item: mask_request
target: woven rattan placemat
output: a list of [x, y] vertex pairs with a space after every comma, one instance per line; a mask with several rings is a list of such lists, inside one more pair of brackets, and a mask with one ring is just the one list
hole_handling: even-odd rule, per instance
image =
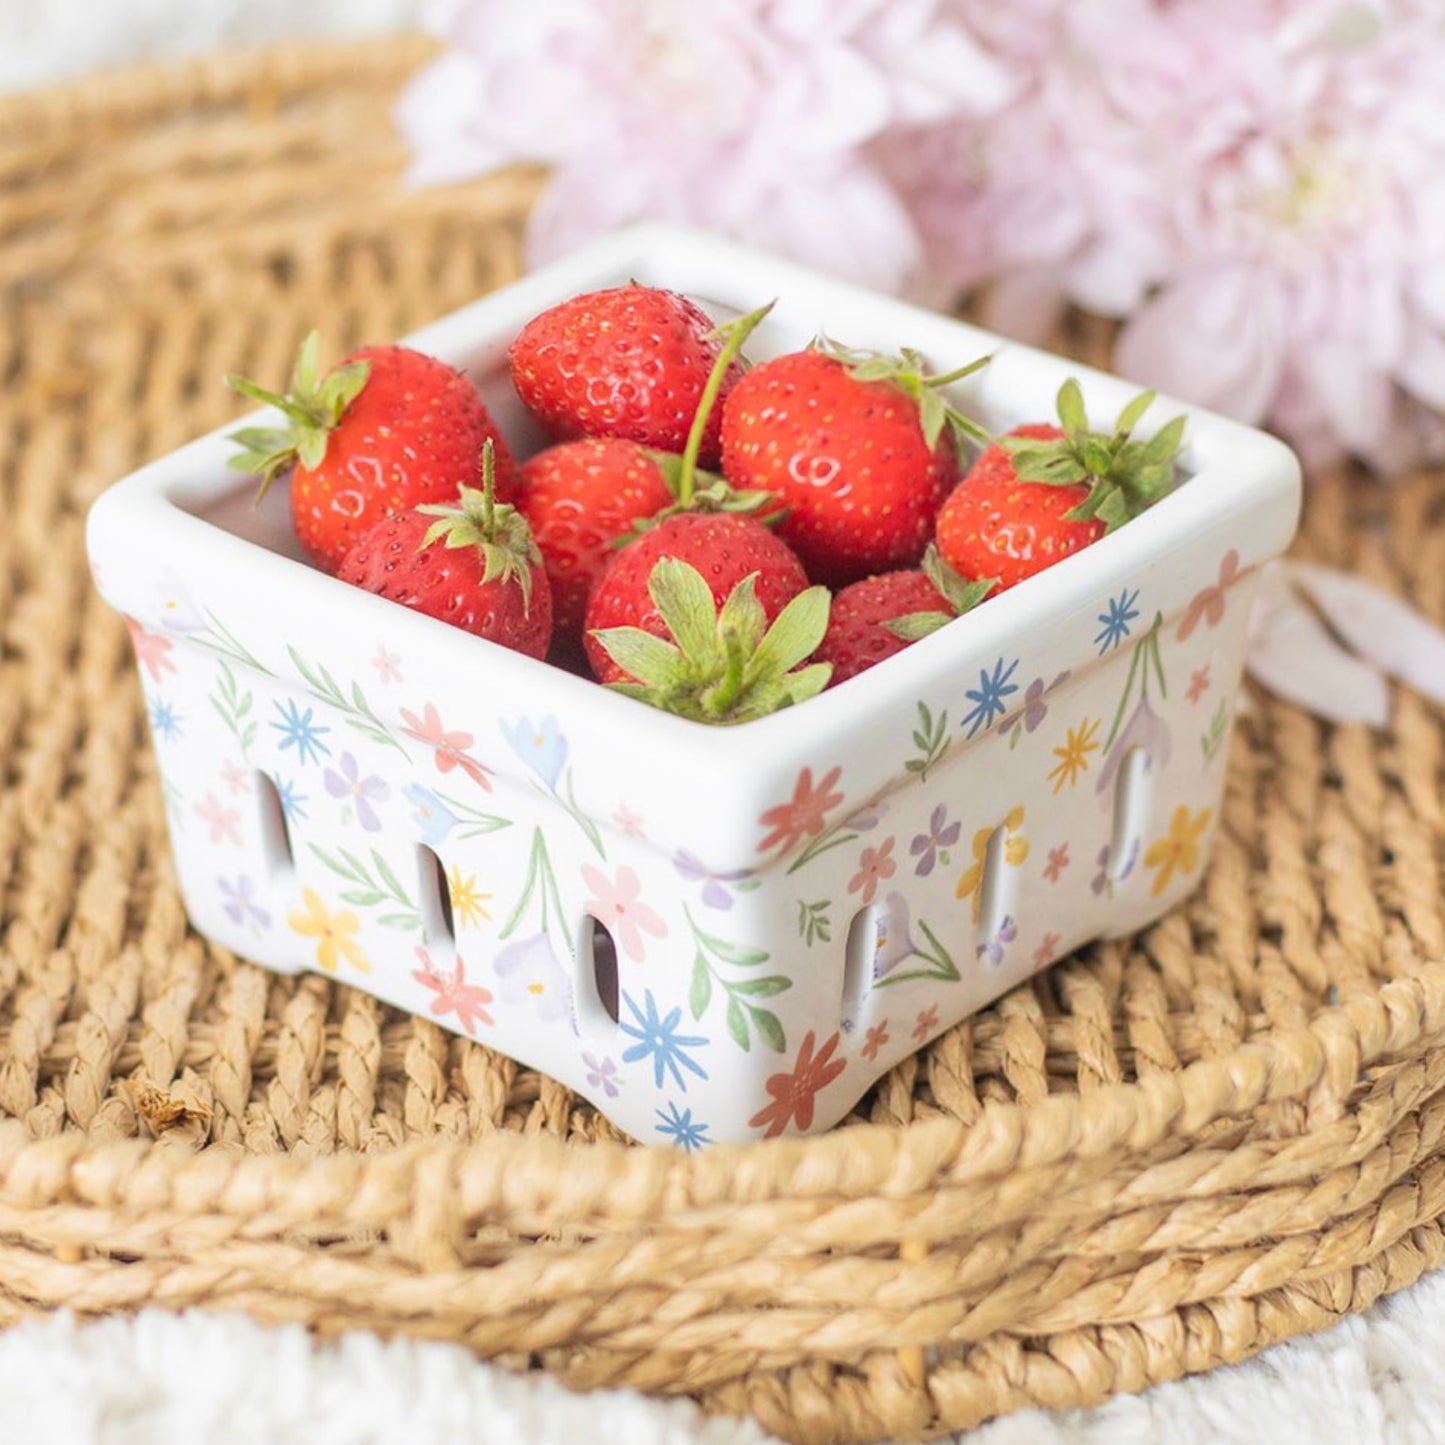
[[[536, 178], [521, 173], [419, 196], [401, 191], [388, 104], [424, 47], [391, 42], [124, 75], [0, 107], [0, 1114], [0, 1320], [64, 1304], [92, 1314], [147, 1305], [236, 1307], [333, 1331], [358, 1326], [447, 1338], [572, 1381], [688, 1393], [799, 1440], [926, 1435], [1029, 1403], [1072, 1404], [1227, 1361], [1366, 1305], [1445, 1258], [1445, 998], [1441, 715], [1403, 692], [1389, 732], [1330, 727], [1259, 695], [1236, 740], [1219, 852], [1197, 899], [1137, 940], [1095, 948], [1017, 990], [892, 1073], [844, 1129], [817, 1140], [684, 1155], [625, 1147], [586, 1104], [541, 1076], [321, 978], [277, 979], [191, 934], [173, 884], [160, 794], [124, 629], [89, 589], [80, 542], [85, 506], [109, 480], [236, 412], [220, 374], [282, 375], [300, 334], [318, 324], [334, 348], [399, 334], [514, 276]], [[1311, 477], [1302, 552], [1406, 592], [1432, 617], [1445, 618], [1445, 476], [1417, 475], [1387, 489], [1349, 472]], [[1059, 344], [1096, 355], [1105, 334], [1080, 322]]]

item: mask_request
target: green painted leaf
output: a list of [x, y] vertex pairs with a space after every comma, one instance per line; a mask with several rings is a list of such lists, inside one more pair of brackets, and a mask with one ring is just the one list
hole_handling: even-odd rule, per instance
[[792, 987], [792, 980], [782, 975], [771, 975], [758, 978], [749, 978], [728, 985], [729, 992], [749, 997], [771, 997], [783, 993]]
[[771, 1048], [780, 1054], [786, 1051], [786, 1037], [784, 1029], [776, 1015], [762, 1008], [750, 1007], [749, 1012], [760, 1038]]
[[743, 1007], [736, 998], [730, 995], [728, 999], [726, 1014], [726, 1023], [729, 1034], [737, 1045], [745, 1052], [750, 1052], [750, 1039]]
[[712, 996], [712, 978], [705, 957], [700, 953], [695, 956], [692, 974], [689, 1001], [693, 1019], [700, 1019], [707, 1008]]

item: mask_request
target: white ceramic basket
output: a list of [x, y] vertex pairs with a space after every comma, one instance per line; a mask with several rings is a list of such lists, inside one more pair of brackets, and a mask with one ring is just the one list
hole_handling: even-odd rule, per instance
[[[253, 485], [226, 468], [228, 426], [122, 480], [95, 503], [87, 534], [98, 587], [130, 622], [149, 708], [185, 906], [199, 931], [274, 970], [318, 968], [545, 1071], [582, 1094], [638, 1140], [691, 1146], [830, 1127], [898, 1060], [1040, 968], [1095, 937], [1140, 929], [1197, 883], [1217, 821], [1250, 600], [1260, 565], [1285, 548], [1298, 521], [1299, 468], [1281, 443], [1232, 422], [1160, 399], [1140, 431], [1186, 411], [1185, 483], [1143, 517], [841, 687], [771, 718], [725, 730], [680, 720], [345, 585], [307, 566], [291, 537], [284, 487], [253, 508]], [[1137, 388], [1072, 363], [695, 232], [651, 226], [622, 233], [487, 297], [407, 339], [468, 372], [519, 452], [538, 445], [506, 378], [505, 347], [526, 319], [568, 295], [633, 279], [687, 292], [720, 319], [778, 298], [749, 352], [767, 355], [824, 334], [860, 347], [917, 347], [940, 372], [989, 350], [994, 360], [953, 394], [991, 429], [1050, 416], [1060, 382], [1078, 375], [1096, 425], [1110, 420]]]

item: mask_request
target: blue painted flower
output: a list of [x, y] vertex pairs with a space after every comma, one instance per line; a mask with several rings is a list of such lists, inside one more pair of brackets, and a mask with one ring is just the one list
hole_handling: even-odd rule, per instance
[[707, 1072], [686, 1053], [687, 1049], [705, 1046], [709, 1041], [706, 1037], [681, 1035], [676, 1032], [682, 1016], [682, 1007], [674, 1007], [665, 1018], [660, 1017], [651, 990], [644, 992], [644, 1009], [639, 1009], [632, 996], [624, 994], [623, 999], [636, 1024], [621, 1021], [621, 1031], [639, 1041], [622, 1054], [623, 1062], [633, 1063], [650, 1056], [653, 1061], [656, 1087], [662, 1087], [665, 1071], [670, 1073], [676, 1086], [685, 1091], [687, 1085], [680, 1068], [687, 1069], [698, 1078], [707, 1079]]
[[411, 819], [422, 831], [422, 840], [427, 846], [435, 848], [446, 839], [461, 820], [434, 792], [418, 784], [408, 784], [403, 789], [403, 795], [412, 806]]
[[308, 817], [306, 806], [308, 797], [299, 793], [294, 780], [284, 780], [277, 777], [275, 784], [278, 798], [281, 804], [284, 815], [288, 822], [304, 820]]
[[181, 734], [181, 719], [169, 701], [158, 697], [151, 700], [149, 706], [149, 716], [152, 729], [157, 737], [169, 741], [176, 740]]
[[967, 729], [967, 736], [971, 738], [1003, 716], [1007, 710], [1004, 699], [1020, 690], [1011, 680], [1019, 665], [1019, 658], [1007, 663], [1000, 657], [991, 669], [980, 669], [978, 687], [966, 690], [965, 697], [975, 705], [961, 720], [961, 725]]
[[1131, 635], [1131, 623], [1140, 616], [1136, 603], [1139, 597], [1139, 589], [1124, 588], [1118, 596], [1109, 601], [1106, 611], [1096, 616], [1102, 628], [1094, 640], [1101, 656], [1116, 648], [1123, 640]]
[[667, 1112], [656, 1110], [659, 1121], [656, 1131], [668, 1138], [676, 1145], [687, 1152], [697, 1151], [713, 1142], [707, 1136], [708, 1125], [701, 1122], [694, 1122], [691, 1109], [680, 1111], [675, 1101], [669, 1101]]
[[549, 715], [534, 726], [530, 718], [522, 717], [509, 724], [504, 722], [499, 724], [506, 740], [513, 751], [532, 771], [538, 775], [550, 790], [555, 790], [568, 756], [568, 744], [558, 727], [556, 719]]
[[281, 718], [280, 722], [271, 722], [270, 726], [281, 734], [280, 749], [295, 748], [300, 762], [304, 765], [317, 760], [324, 755], [330, 756], [330, 747], [322, 739], [322, 735], [331, 731], [328, 726], [312, 723], [314, 709], [309, 707], [303, 713], [294, 699], [288, 698], [283, 702], [278, 701], [273, 704]]

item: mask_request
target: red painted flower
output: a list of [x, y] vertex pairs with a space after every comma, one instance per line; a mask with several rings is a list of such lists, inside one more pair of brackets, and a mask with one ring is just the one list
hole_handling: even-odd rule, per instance
[[144, 666], [153, 681], [159, 682], [163, 672], [177, 672], [176, 665], [169, 655], [173, 647], [171, 639], [148, 631], [132, 618], [127, 617], [125, 621], [138, 662]]
[[865, 1043], [861, 1051], [862, 1056], [870, 1061], [874, 1060], [882, 1047], [889, 1042], [888, 1023], [886, 1019], [881, 1023], [867, 1028]]
[[1043, 878], [1052, 883], [1058, 882], [1061, 875], [1070, 862], [1069, 846], [1067, 842], [1049, 850], [1046, 865], [1043, 871]]
[[775, 1074], [767, 1080], [766, 1089], [774, 1099], [749, 1120], [750, 1127], [766, 1126], [765, 1138], [778, 1137], [794, 1121], [803, 1132], [813, 1124], [815, 1096], [845, 1070], [846, 1060], [832, 1058], [841, 1037], [836, 1031], [821, 1050], [814, 1056], [815, 1033], [809, 1030], [800, 1045], [792, 1072]]
[[435, 704], [427, 703], [421, 718], [406, 708], [401, 709], [401, 716], [407, 725], [404, 730], [407, 735], [434, 748], [435, 763], [440, 772], [447, 773], [459, 767], [475, 782], [490, 792], [489, 770], [466, 751], [474, 744], [474, 737], [470, 733], [459, 731], [448, 732], [443, 729]]
[[938, 1010], [936, 1005], [930, 1005], [927, 1009], [919, 1012], [911, 1035], [916, 1042], [923, 1043], [939, 1028]]
[[1237, 550], [1229, 549], [1221, 560], [1217, 583], [1205, 587], [1192, 598], [1176, 634], [1180, 641], [1187, 640], [1202, 621], [1212, 628], [1218, 625], [1224, 617], [1227, 590], [1253, 571], [1253, 567], [1241, 568]]
[[1209, 664], [1205, 664], [1192, 672], [1186, 694], [1191, 704], [1196, 704], [1208, 689], [1211, 681], [1211, 670]]
[[493, 1001], [493, 996], [484, 986], [466, 983], [465, 964], [459, 954], [456, 958], [454, 969], [449, 977], [437, 970], [427, 950], [419, 946], [414, 950], [424, 967], [413, 971], [413, 978], [436, 994], [430, 1005], [430, 1012], [437, 1017], [454, 1011], [463, 1029], [474, 1034], [477, 1023], [490, 1026], [495, 1022], [484, 1006]]
[[785, 853], [805, 837], [821, 832], [825, 825], [827, 813], [844, 801], [842, 793], [832, 791], [841, 776], [841, 767], [835, 767], [825, 774], [815, 788], [810, 768], [805, 767], [799, 773], [791, 799], [764, 811], [758, 819], [761, 825], [771, 830], [758, 845], [758, 851], [764, 852], [778, 845]]

